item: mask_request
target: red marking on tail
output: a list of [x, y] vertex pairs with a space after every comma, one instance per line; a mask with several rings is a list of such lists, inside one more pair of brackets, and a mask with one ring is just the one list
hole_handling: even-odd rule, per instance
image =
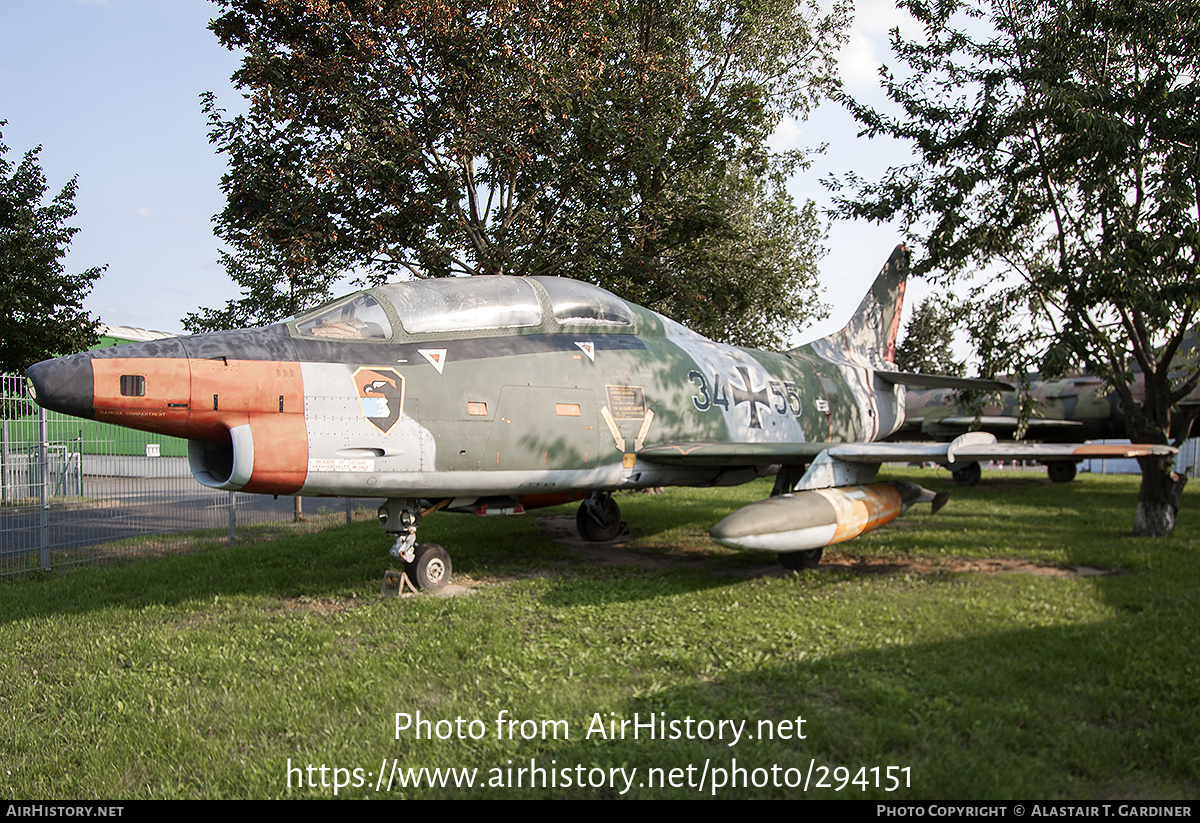
[[905, 281], [900, 281], [898, 289], [898, 298], [896, 304], [893, 318], [888, 332], [885, 357], [888, 362], [894, 363], [897, 337], [901, 319], [906, 283]]

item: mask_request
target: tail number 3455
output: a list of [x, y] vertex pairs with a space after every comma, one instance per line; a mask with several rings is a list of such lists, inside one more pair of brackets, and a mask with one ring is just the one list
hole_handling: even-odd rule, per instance
[[698, 411], [705, 412], [717, 405], [725, 411], [729, 410], [732, 396], [734, 405], [748, 401], [768, 406], [778, 414], [791, 414], [798, 417], [801, 413], [802, 403], [795, 383], [791, 381], [768, 380], [766, 388], [753, 391], [730, 385], [729, 381], [717, 373], [713, 373], [711, 389], [708, 379], [699, 370], [690, 370], [687, 377], [695, 384], [696, 392], [692, 398], [694, 406]]

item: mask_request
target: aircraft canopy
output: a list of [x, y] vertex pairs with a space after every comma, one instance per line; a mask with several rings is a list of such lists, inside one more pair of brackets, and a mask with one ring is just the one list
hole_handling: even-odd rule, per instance
[[633, 313], [626, 303], [603, 289], [579, 281], [549, 277], [480, 276], [432, 279], [383, 285], [314, 311], [298, 320], [295, 328], [299, 335], [333, 339], [385, 340], [393, 336], [393, 328], [381, 299], [390, 303], [404, 330], [411, 334], [450, 333], [471, 330], [533, 327], [542, 324], [542, 303], [534, 283], [542, 286], [549, 298], [555, 320], [562, 324], [600, 326], [628, 326], [633, 324]]

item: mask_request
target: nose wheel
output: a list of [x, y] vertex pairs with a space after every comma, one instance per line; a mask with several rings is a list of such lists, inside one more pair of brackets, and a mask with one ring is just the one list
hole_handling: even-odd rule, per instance
[[416, 546], [414, 560], [406, 565], [405, 571], [419, 589], [427, 591], [435, 591], [444, 588], [449, 582], [452, 571], [452, 563], [448, 551], [439, 543], [423, 543]]

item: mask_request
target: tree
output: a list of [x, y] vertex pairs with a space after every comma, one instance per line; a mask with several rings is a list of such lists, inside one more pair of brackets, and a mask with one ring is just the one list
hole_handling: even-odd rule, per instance
[[[702, 317], [701, 331], [751, 343], [776, 343], [811, 313], [821, 236], [814, 210], [795, 207], [774, 182], [801, 158], [771, 156], [765, 141], [784, 116], [801, 116], [831, 87], [836, 52], [848, 18], [845, 6], [823, 15], [811, 0], [464, 0], [400, 0], [385, 3], [218, 0], [223, 12], [211, 25], [223, 46], [246, 52], [234, 80], [250, 97], [249, 113], [230, 118], [206, 97], [211, 139], [231, 163], [223, 182], [228, 204], [217, 219], [218, 231], [236, 253], [277, 261], [263, 270], [329, 282], [350, 272], [371, 281], [399, 274], [419, 277], [487, 273], [568, 275], [599, 283], [675, 316]], [[753, 259], [758, 254], [781, 263], [768, 270]]]
[[62, 260], [77, 229], [65, 224], [75, 214], [74, 199], [78, 181], [74, 178], [48, 203], [43, 203], [48, 184], [38, 162], [40, 146], [27, 152], [15, 168], [7, 157], [8, 147], [0, 142], [0, 312], [5, 318], [4, 334], [0, 336], [0, 373], [18, 373], [34, 363], [51, 357], [85, 349], [97, 342], [98, 319], [90, 316], [81, 305], [105, 267], [94, 267], [75, 275], [65, 274]]
[[896, 348], [895, 364], [900, 370], [909, 372], [964, 376], [966, 370], [963, 361], [955, 359], [952, 347], [955, 324], [950, 312], [934, 298], [926, 298], [915, 310], [906, 327], [904, 340]]
[[[913, 142], [919, 160], [909, 167], [892, 169], [877, 183], [850, 178], [853, 193], [840, 199], [840, 214], [875, 219], [899, 218], [924, 249], [913, 272], [934, 274], [946, 286], [967, 284], [968, 328], [987, 373], [1019, 373], [1036, 369], [1052, 376], [1076, 367], [1104, 377], [1120, 397], [1130, 437], [1137, 442], [1167, 443], [1176, 404], [1200, 381], [1198, 367], [1174, 362], [1185, 332], [1195, 321], [1200, 296], [1200, 4], [1192, 0], [1141, 2], [1134, 0], [940, 0], [933, 2], [901, 2], [924, 27], [924, 42], [906, 41], [893, 31], [893, 47], [904, 75], [883, 71], [884, 88], [903, 113], [894, 117], [846, 100], [868, 136], [887, 135]], [[1158, 535], [1172, 531], [1184, 480], [1173, 472], [1170, 459], [1144, 458], [1135, 533]], [[1135, 393], [1134, 364], [1145, 374], [1144, 396]]]
[[333, 280], [324, 276], [311, 265], [302, 267], [295, 266], [269, 247], [261, 247], [236, 253], [220, 252], [219, 259], [226, 271], [241, 288], [243, 296], [228, 301], [222, 308], [202, 308], [197, 312], [188, 313], [181, 321], [185, 329], [195, 332], [235, 329], [275, 322], [332, 299]]

